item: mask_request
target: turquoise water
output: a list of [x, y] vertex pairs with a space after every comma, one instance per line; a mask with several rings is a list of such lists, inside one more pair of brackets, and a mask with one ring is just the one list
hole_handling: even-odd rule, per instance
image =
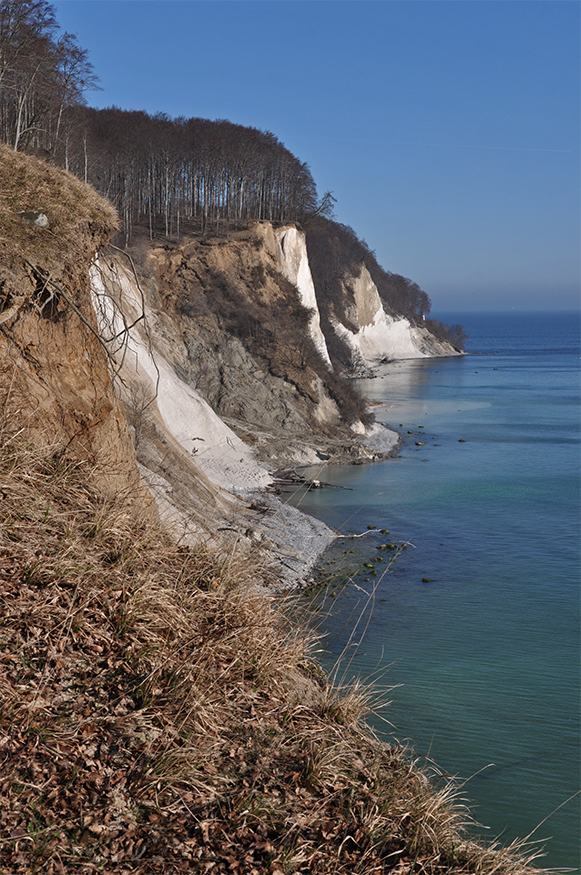
[[[317, 476], [348, 489], [323, 489], [293, 501], [348, 534], [374, 530], [356, 540], [340, 540], [325, 558], [325, 568], [336, 588], [311, 600], [319, 610], [324, 663], [329, 667], [340, 657], [345, 671], [366, 677], [384, 672], [383, 683], [393, 687], [390, 703], [372, 723], [384, 736], [411, 741], [418, 755], [431, 757], [444, 772], [467, 780], [462, 790], [486, 836], [506, 841], [530, 835], [544, 844], [543, 866], [579, 866], [579, 796], [567, 802], [579, 789], [579, 536], [580, 532], [579, 375], [579, 314], [451, 314], [440, 318], [465, 325], [468, 357], [393, 363], [380, 368], [377, 379], [360, 381], [363, 391], [376, 405], [376, 417], [404, 435], [398, 459], [366, 466], [328, 467]], [[388, 543], [409, 544], [387, 568], [394, 551], [376, 549]]]

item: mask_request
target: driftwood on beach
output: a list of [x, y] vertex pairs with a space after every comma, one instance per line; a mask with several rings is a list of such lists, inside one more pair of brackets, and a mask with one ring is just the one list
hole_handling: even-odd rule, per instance
[[308, 491], [312, 489], [329, 488], [343, 489], [351, 491], [351, 488], [335, 484], [328, 483], [317, 479], [312, 479], [306, 478], [293, 469], [280, 469], [274, 473], [273, 480], [273, 487], [280, 488], [287, 486], [292, 486], [297, 487], [302, 486], [306, 486]]

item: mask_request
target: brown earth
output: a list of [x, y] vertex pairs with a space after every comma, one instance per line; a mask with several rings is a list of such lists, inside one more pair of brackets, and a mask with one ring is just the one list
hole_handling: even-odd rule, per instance
[[[100, 342], [90, 296], [88, 266], [96, 251], [107, 243], [117, 227], [116, 212], [91, 189], [69, 174], [0, 145], [0, 407], [4, 432], [24, 431], [37, 447], [44, 446], [90, 465], [102, 486], [130, 500], [147, 501], [147, 495], [140, 482], [129, 432], [114, 392], [105, 350]], [[19, 217], [20, 211], [40, 211], [48, 217], [48, 227], [36, 227]]]

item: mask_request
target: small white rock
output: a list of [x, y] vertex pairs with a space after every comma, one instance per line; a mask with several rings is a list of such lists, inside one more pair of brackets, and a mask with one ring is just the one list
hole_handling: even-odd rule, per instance
[[49, 224], [48, 218], [45, 214], [32, 211], [23, 211], [19, 213], [21, 219], [35, 226], [43, 228], [47, 228]]

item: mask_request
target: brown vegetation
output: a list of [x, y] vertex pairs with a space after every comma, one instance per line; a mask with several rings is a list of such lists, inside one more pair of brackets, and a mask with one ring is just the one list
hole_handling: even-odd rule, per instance
[[402, 752], [377, 741], [361, 721], [371, 697], [362, 690], [337, 691], [310, 658], [307, 638], [288, 625], [281, 610], [253, 585], [253, 567], [223, 561], [203, 550], [174, 546], [153, 523], [144, 523], [95, 489], [87, 467], [64, 463], [59, 454], [42, 453], [3, 432], [0, 448], [0, 588], [4, 605], [0, 628], [0, 867], [3, 873], [120, 873], [232, 872], [237, 873], [395, 873], [518, 873], [526, 862], [513, 851], [486, 850], [468, 840], [462, 830], [463, 813], [451, 807], [448, 789], [437, 793]]
[[[118, 215], [111, 205], [73, 175], [42, 161], [17, 153], [0, 143], [0, 259], [4, 268], [22, 267], [24, 255], [47, 272], [59, 268], [59, 278], [66, 262], [70, 262], [69, 269], [82, 258], [92, 254], [108, 241], [118, 226]], [[19, 214], [26, 211], [40, 212], [47, 216], [48, 224], [46, 228], [38, 227], [22, 220]]]

